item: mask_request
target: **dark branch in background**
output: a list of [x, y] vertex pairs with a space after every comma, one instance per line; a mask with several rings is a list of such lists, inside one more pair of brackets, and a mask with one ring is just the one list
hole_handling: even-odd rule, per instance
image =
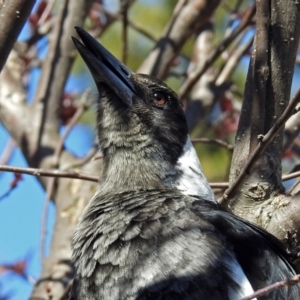
[[251, 103], [251, 107], [248, 113], [252, 116], [250, 130], [251, 130], [250, 141], [250, 147], [249, 152], [252, 153], [259, 143], [258, 135], [265, 133], [265, 120], [266, 100], [266, 85], [269, 75], [269, 60], [270, 52], [268, 34], [269, 36], [270, 10], [270, 5], [269, 1], [258, 1], [256, 8], [256, 27], [255, 44], [256, 42], [255, 52], [252, 58], [252, 65], [251, 72], [247, 74], [252, 78], [248, 78], [249, 81], [253, 79], [253, 86], [249, 85], [252, 93]]
[[128, 47], [128, 18], [129, 0], [121, 0], [121, 15], [123, 16], [122, 21], [123, 19], [122, 26], [122, 61], [125, 65], [127, 63]]
[[250, 167], [252, 167], [255, 162], [266, 148], [276, 135], [283, 127], [285, 123], [288, 119], [294, 112], [295, 108], [300, 101], [300, 88], [295, 96], [291, 101], [281, 116], [277, 120], [274, 124], [272, 128], [268, 131], [266, 135], [262, 135], [256, 136], [259, 142], [257, 146], [250, 156], [247, 162], [241, 170], [237, 178], [225, 192], [223, 196], [218, 202], [223, 205], [227, 205], [230, 197], [235, 193], [237, 188], [239, 188], [239, 185], [248, 173]]
[[[98, 10], [97, 12], [98, 16], [98, 20], [92, 27], [89, 31], [90, 34], [95, 38], [99, 38], [105, 31], [105, 30], [117, 20], [121, 20], [122, 21], [124, 16], [122, 14], [118, 13], [112, 13], [106, 10], [103, 5], [101, 1], [96, 1], [98, 0], [94, 1], [94, 5], [98, 6]], [[135, 0], [128, 0], [128, 10], [135, 2]], [[127, 19], [128, 25], [132, 23], [131, 21]], [[103, 22], [103, 19], [105, 19], [105, 22]], [[124, 0], [119, 0], [122, 1]]]
[[288, 280], [284, 280], [279, 282], [277, 282], [266, 287], [260, 289], [256, 291], [252, 294], [246, 297], [244, 297], [240, 300], [249, 300], [260, 297], [280, 288], [287, 286], [292, 286], [299, 283], [300, 279], [300, 274], [294, 276]]
[[242, 4], [243, 4], [243, 0], [237, 0], [235, 4], [235, 7], [231, 9], [231, 8], [227, 6], [226, 2], [223, 2], [222, 5], [224, 7], [228, 10], [228, 12], [230, 15], [229, 21], [227, 27], [227, 29], [225, 34], [226, 36], [228, 31], [231, 32], [234, 21], [237, 19], [237, 16]]
[[201, 65], [200, 68], [196, 68], [193, 75], [182, 85], [178, 93], [180, 98], [183, 99], [189, 92], [192, 87], [197, 81], [206, 71], [216, 60], [219, 56], [243, 30], [250, 24], [255, 13], [255, 7], [252, 7], [248, 9], [248, 10], [245, 14], [238, 27], [227, 37], [219, 44], [211, 54], [209, 58], [207, 59], [205, 64]]
[[137, 73], [149, 74], [162, 79], [166, 78], [169, 69], [173, 60], [179, 52], [186, 41], [191, 35], [204, 25], [211, 16], [219, 4], [219, 0], [201, 1], [197, 0], [182, 0], [177, 3], [172, 16], [165, 28], [162, 36], [155, 47], [144, 61]]
[[[153, 42], [157, 42], [154, 36], [149, 32], [144, 29], [138, 24], [127, 18], [127, 22], [129, 27], [133, 29], [137, 32], [143, 35]], [[124, 22], [124, 15], [120, 14], [115, 14], [110, 12], [106, 10], [103, 10], [104, 14], [111, 20], [119, 20], [123, 22]]]
[[1, 52], [0, 61], [0, 73], [2, 69], [12, 48], [18, 37], [36, 1], [34, 0], [6, 0], [0, 2], [0, 54]]

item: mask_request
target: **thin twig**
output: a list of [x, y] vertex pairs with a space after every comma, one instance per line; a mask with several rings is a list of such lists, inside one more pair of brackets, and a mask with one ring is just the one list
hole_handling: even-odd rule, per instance
[[36, 176], [52, 177], [59, 178], [69, 178], [80, 179], [94, 182], [98, 182], [99, 178], [98, 176], [94, 176], [87, 174], [79, 172], [71, 171], [51, 170], [47, 169], [34, 168], [18, 167], [14, 166], [0, 165], [0, 170], [10, 172], [26, 174]]
[[0, 60], [0, 73], [4, 65], [12, 48], [16, 41], [24, 25], [30, 14], [31, 10], [34, 5], [36, 1], [34, 0], [17, 0], [13, 1], [1, 1], [0, 10], [0, 37], [1, 35], [0, 44], [0, 51], [1, 55]]
[[228, 204], [229, 198], [235, 191], [239, 185], [246, 175], [250, 168], [273, 139], [277, 133], [281, 130], [285, 123], [288, 119], [294, 112], [296, 106], [300, 101], [300, 88], [294, 97], [286, 108], [282, 114], [277, 120], [265, 136], [261, 135], [258, 136], [259, 142], [257, 146], [240, 172], [237, 178], [232, 184], [225, 192], [221, 199], [219, 199], [219, 203], [223, 205]]
[[[157, 42], [156, 38], [149, 32], [142, 28], [139, 24], [135, 23], [131, 20], [127, 20], [128, 24], [128, 26], [149, 39], [154, 42]], [[103, 13], [108, 17], [111, 19], [116, 20], [118, 20], [122, 21], [124, 17], [120, 14], [116, 14], [111, 12], [104, 9], [103, 8]]]
[[122, 32], [122, 61], [125, 65], [127, 61], [128, 47], [128, 13], [129, 5], [128, 0], [121, 0], [121, 15], [123, 16]]
[[194, 70], [194, 75], [189, 77], [184, 83], [181, 87], [178, 94], [181, 99], [182, 99], [186, 96], [193, 86], [199, 79], [215, 61], [219, 56], [243, 30], [250, 24], [255, 13], [255, 6], [252, 6], [246, 13], [244, 17], [241, 21], [238, 27], [227, 37], [220, 43], [207, 59], [205, 64], [201, 65], [200, 68]]
[[[2, 165], [0, 165], [0, 170], [8, 172], [12, 172], [36, 176], [53, 177], [60, 178], [71, 178], [84, 180], [94, 182], [98, 182], [99, 177], [79, 172], [59, 170], [54, 170], [40, 169], [21, 167]], [[210, 183], [211, 188], [229, 188], [229, 182], [216, 182], [214, 183]], [[282, 176], [282, 181], [286, 181], [295, 178], [300, 177], [300, 171], [289, 174]], [[93, 156], [93, 155], [89, 156], [89, 161]]]
[[57, 0], [52, 0], [48, 1], [47, 5], [40, 18], [37, 25], [38, 27], [42, 25], [46, 20], [49, 16], [53, 8], [56, 1]]
[[225, 189], [229, 187], [229, 183], [227, 182], [217, 182], [213, 183], [209, 183], [210, 187], [214, 189]]
[[222, 140], [218, 139], [200, 138], [194, 138], [190, 141], [193, 143], [201, 143], [216, 144], [216, 145], [224, 147], [226, 149], [231, 152], [233, 151], [234, 147], [231, 145]]
[[228, 20], [228, 25], [226, 27], [226, 31], [225, 36], [228, 36], [232, 31], [234, 21], [236, 21], [239, 10], [243, 2], [242, 0], [238, 0], [236, 3], [234, 8], [230, 9], [229, 14], [230, 12], [229, 22]]
[[241, 300], [249, 300], [260, 297], [269, 293], [280, 288], [287, 286], [292, 286], [300, 282], [300, 274], [296, 274], [298, 275], [295, 275], [288, 280], [286, 280], [280, 281], [265, 287], [260, 289], [256, 291], [252, 294], [248, 296], [242, 298]]
[[298, 171], [285, 175], [282, 176], [282, 181], [285, 181], [299, 177], [300, 177], [300, 171]]

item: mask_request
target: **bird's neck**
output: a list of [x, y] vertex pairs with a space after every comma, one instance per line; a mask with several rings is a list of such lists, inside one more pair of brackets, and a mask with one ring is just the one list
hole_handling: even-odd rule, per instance
[[152, 145], [146, 141], [144, 147], [139, 147], [138, 151], [124, 151], [120, 150], [115, 152], [113, 156], [104, 158], [104, 172], [103, 181], [100, 187], [102, 190], [123, 191], [134, 191], [142, 189], [158, 189], [166, 187], [176, 188], [186, 195], [196, 195], [211, 201], [215, 201], [214, 195], [204, 175], [198, 158], [189, 138], [188, 138], [181, 155], [175, 164], [167, 160], [163, 155], [163, 151], [158, 151], [154, 148], [151, 154], [151, 149]]
[[130, 153], [127, 151], [117, 151], [112, 157], [106, 158], [104, 156], [104, 168], [103, 181], [101, 184], [102, 188], [107, 191], [109, 189], [121, 191], [134, 191], [142, 189], [150, 189], [163, 187], [163, 182], [170, 178], [176, 177], [176, 170], [172, 164], [161, 157], [149, 156], [149, 154], [142, 151], [134, 153]]

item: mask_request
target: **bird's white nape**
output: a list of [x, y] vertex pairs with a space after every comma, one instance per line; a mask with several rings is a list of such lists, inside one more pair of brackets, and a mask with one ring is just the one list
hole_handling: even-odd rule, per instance
[[212, 201], [216, 202], [216, 199], [202, 170], [202, 168], [196, 152], [193, 146], [189, 137], [188, 137], [182, 153], [177, 162], [176, 167], [180, 174], [174, 185], [177, 189], [181, 190], [185, 195], [196, 195], [206, 200]]

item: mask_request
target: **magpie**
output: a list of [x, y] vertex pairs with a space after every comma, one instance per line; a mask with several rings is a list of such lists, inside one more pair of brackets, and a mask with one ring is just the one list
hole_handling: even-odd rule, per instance
[[[74, 234], [72, 242], [73, 260], [76, 272], [69, 299], [94, 300], [168, 299], [181, 300], [190, 299], [235, 300], [240, 299], [267, 285], [289, 278], [296, 274], [296, 269], [290, 261], [282, 244], [273, 236], [262, 229], [225, 211], [216, 201], [203, 174], [188, 136], [188, 129], [182, 105], [177, 96], [167, 85], [155, 78], [133, 72], [118, 60], [82, 28], [75, 27], [82, 42], [73, 37], [74, 43], [93, 76], [99, 95], [97, 105], [97, 133], [103, 156], [102, 179], [95, 194], [83, 212]], [[279, 289], [258, 299], [300, 299], [300, 287], [294, 286]]]

